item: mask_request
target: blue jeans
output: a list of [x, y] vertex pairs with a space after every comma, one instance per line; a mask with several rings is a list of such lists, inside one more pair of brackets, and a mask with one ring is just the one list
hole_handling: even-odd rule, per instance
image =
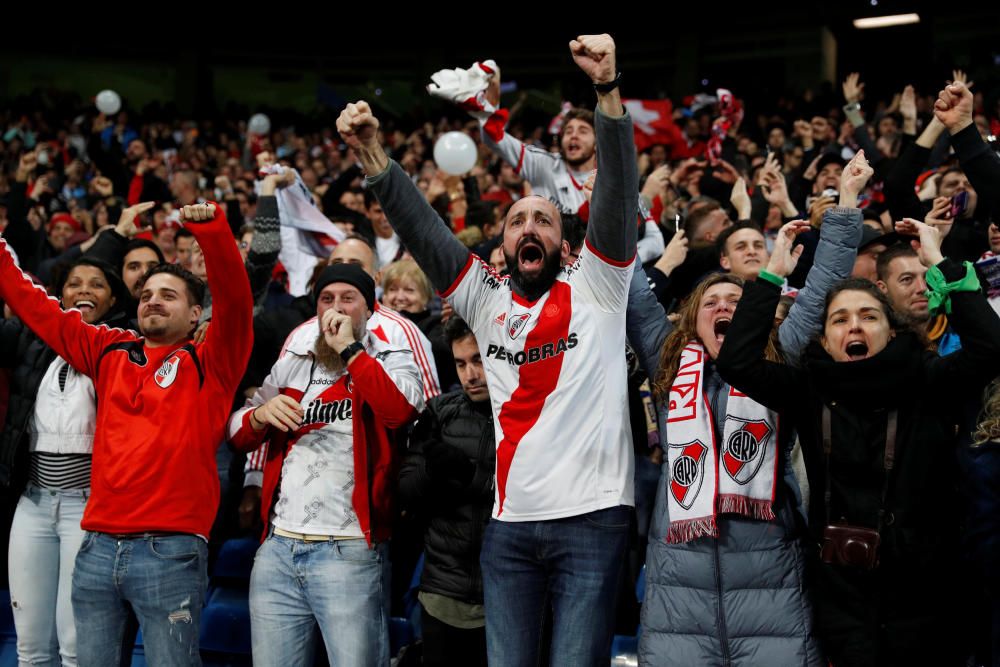
[[312, 664], [314, 629], [319, 624], [331, 667], [351, 667], [388, 666], [390, 658], [388, 624], [389, 562], [387, 544], [383, 543], [370, 548], [364, 540], [309, 542], [271, 534], [257, 551], [250, 582], [250, 607], [253, 660], [255, 667], [283, 667]]
[[51, 490], [29, 485], [19, 500], [10, 531], [8, 562], [10, 590], [16, 634], [19, 665], [77, 665], [76, 633], [71, 598], [72, 575], [76, 556], [84, 537], [80, 524], [89, 490]]
[[199, 626], [207, 582], [207, 543], [195, 535], [148, 536], [120, 540], [108, 534], [88, 532], [78, 553], [73, 578], [72, 599], [78, 634], [77, 648], [80, 667], [117, 667], [120, 663], [122, 641], [130, 605], [139, 620], [148, 663], [157, 666], [200, 666], [199, 641]]
[[486, 529], [481, 554], [486, 616], [488, 662], [491, 667], [535, 667], [538, 661], [542, 631], [547, 609], [551, 605], [553, 621], [550, 661], [551, 665], [595, 666], [608, 664], [615, 617], [616, 594], [627, 547], [632, 507], [618, 506], [563, 519], [532, 522], [513, 522], [491, 521]]

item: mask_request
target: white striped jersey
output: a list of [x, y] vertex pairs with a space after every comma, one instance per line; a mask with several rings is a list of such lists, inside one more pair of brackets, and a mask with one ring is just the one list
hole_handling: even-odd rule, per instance
[[[416, 325], [392, 309], [387, 308], [376, 302], [374, 311], [367, 325], [367, 331], [373, 336], [393, 348], [411, 350], [416, 364], [420, 372], [425, 402], [441, 392], [430, 341]], [[248, 455], [245, 467], [245, 477], [244, 486], [261, 486], [264, 462], [266, 458], [265, 446]], [[308, 327], [316, 328], [316, 318], [312, 317], [290, 333], [283, 346], [279, 358], [284, 356], [291, 342], [299, 335], [301, 330]]]
[[633, 456], [627, 397], [625, 350], [625, 313], [629, 283], [635, 261], [618, 262], [601, 257], [588, 241], [574, 266], [563, 269], [548, 292], [533, 303], [512, 292], [508, 277], [501, 277], [473, 254], [457, 279], [444, 295], [474, 331], [486, 370], [495, 424], [497, 455], [494, 518], [505, 521], [534, 521], [574, 516], [617, 505], [633, 505]]

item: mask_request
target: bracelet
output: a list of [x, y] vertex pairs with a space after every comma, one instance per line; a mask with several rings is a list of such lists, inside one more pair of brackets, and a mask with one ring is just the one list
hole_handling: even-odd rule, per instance
[[770, 272], [765, 269], [761, 269], [758, 275], [758, 278], [762, 279], [780, 288], [784, 285], [785, 279]]
[[619, 87], [622, 77], [622, 72], [618, 71], [615, 78], [611, 81], [606, 83], [593, 83], [594, 90], [598, 93], [609, 93]]
[[253, 409], [249, 414], [249, 419], [251, 427], [255, 430], [258, 430], [253, 422], [256, 422], [262, 426], [266, 426], [266, 424], [255, 417], [256, 410], [261, 406], [257, 406], [259, 407]]

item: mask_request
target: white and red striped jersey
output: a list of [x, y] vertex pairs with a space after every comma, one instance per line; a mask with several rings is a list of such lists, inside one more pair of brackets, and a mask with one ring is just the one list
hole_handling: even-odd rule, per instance
[[634, 261], [617, 262], [600, 256], [588, 240], [574, 266], [562, 270], [550, 290], [536, 302], [530, 302], [512, 292], [508, 277], [501, 277], [473, 254], [455, 282], [442, 296], [451, 300], [475, 333], [487, 374], [494, 417], [497, 448], [495, 518], [505, 521], [530, 521], [563, 518], [618, 505], [633, 505], [633, 460], [627, 401], [624, 312]]
[[[367, 331], [381, 342], [393, 348], [411, 350], [416, 364], [420, 372], [424, 402], [439, 394], [441, 390], [430, 341], [415, 324], [392, 309], [387, 308], [376, 302], [374, 311], [367, 325]], [[248, 455], [244, 470], [245, 474], [244, 486], [261, 486], [263, 467], [266, 456], [264, 447]], [[283, 358], [293, 342], [305, 336], [311, 340], [315, 340], [315, 335], [309, 332], [316, 329], [316, 318], [312, 317], [290, 333], [282, 347], [279, 359]]]

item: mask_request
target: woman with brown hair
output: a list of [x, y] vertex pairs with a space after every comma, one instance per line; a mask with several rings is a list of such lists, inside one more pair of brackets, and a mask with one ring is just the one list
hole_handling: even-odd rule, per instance
[[[666, 444], [661, 479], [657, 489], [646, 563], [646, 593], [642, 609], [639, 660], [642, 665], [821, 665], [823, 660], [812, 632], [812, 613], [805, 592], [801, 521], [796, 510], [798, 489], [787, 460], [795, 437], [776, 414], [725, 384], [714, 365], [744, 288], [741, 279], [717, 273], [704, 280], [688, 298], [673, 331], [641, 272], [636, 273], [629, 293], [627, 334], [653, 384], [659, 410], [660, 442]], [[833, 283], [851, 274], [863, 217], [854, 205], [872, 171], [858, 159], [843, 173], [840, 206], [826, 213], [814, 264], [793, 308], [775, 336], [786, 359], [793, 363], [819, 325], [823, 296]], [[795, 221], [780, 229], [772, 255], [757, 280], [780, 283], [796, 266], [800, 251], [792, 249], [795, 236], [809, 225]], [[765, 353], [770, 360], [779, 361], [779, 347], [772, 339]]]
[[811, 489], [809, 526], [816, 567], [814, 597], [819, 634], [834, 666], [965, 665], [968, 601], [960, 539], [960, 481], [954, 449], [964, 407], [1000, 372], [1000, 321], [984, 299], [971, 266], [942, 257], [938, 229], [913, 220], [896, 223], [897, 233], [920, 237], [914, 244], [927, 273], [931, 306], [947, 313], [962, 342], [962, 349], [944, 357], [926, 350], [919, 336], [899, 325], [883, 293], [865, 279], [846, 280], [830, 291], [823, 315], [823, 334], [805, 353], [803, 368], [793, 368], [761, 359], [770, 333], [770, 317], [779, 296], [777, 289], [762, 283], [749, 287], [717, 361], [720, 373], [742, 392], [790, 419], [799, 432]]

